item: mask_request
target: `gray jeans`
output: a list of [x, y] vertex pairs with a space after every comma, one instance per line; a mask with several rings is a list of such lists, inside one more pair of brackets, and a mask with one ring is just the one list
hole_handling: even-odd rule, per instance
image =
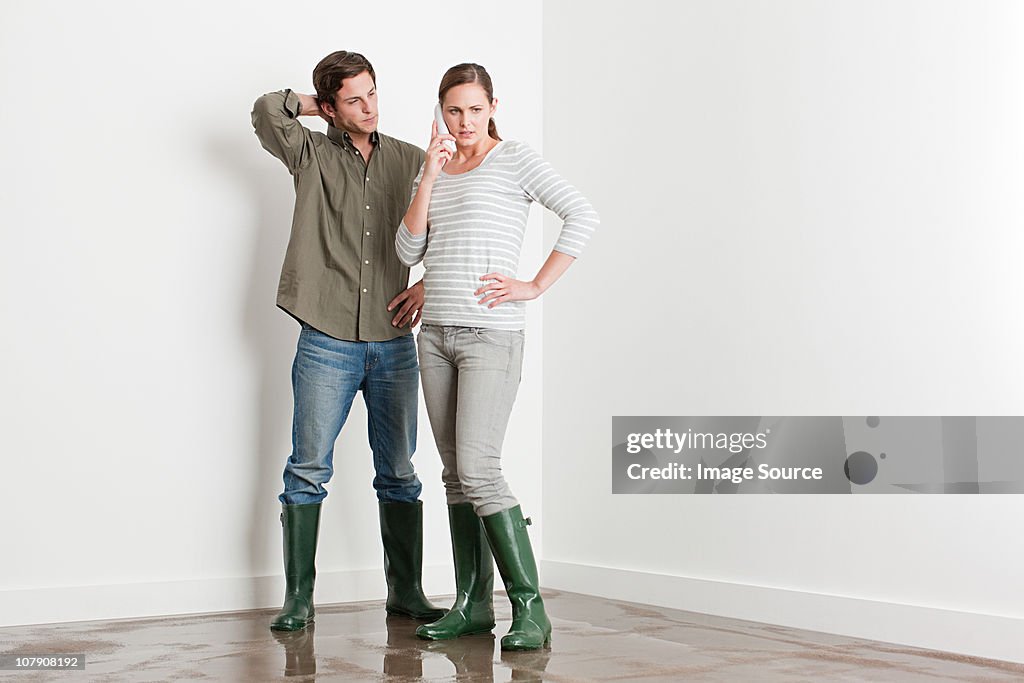
[[479, 516], [487, 516], [518, 505], [502, 474], [500, 462], [502, 444], [521, 378], [525, 332], [479, 328], [423, 324], [417, 339], [422, 388], [429, 419], [443, 466], [442, 476], [448, 505], [470, 502]]

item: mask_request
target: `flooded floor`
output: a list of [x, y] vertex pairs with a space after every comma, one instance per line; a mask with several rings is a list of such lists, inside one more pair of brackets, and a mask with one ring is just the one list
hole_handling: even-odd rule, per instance
[[[804, 681], [1024, 681], [1024, 665], [939, 652], [549, 590], [543, 593], [554, 627], [550, 651], [502, 653], [498, 642], [511, 623], [509, 605], [503, 594], [494, 596], [498, 622], [493, 634], [440, 642], [420, 641], [413, 633], [419, 621], [385, 615], [382, 601], [317, 606], [316, 623], [303, 632], [273, 633], [267, 628], [276, 609], [135, 620], [81, 622], [0, 629], [0, 653], [85, 655], [84, 671], [1, 671], [0, 680], [35, 681], [168, 681], [188, 679], [223, 681]], [[437, 598], [435, 604], [450, 604], [450, 599]]]

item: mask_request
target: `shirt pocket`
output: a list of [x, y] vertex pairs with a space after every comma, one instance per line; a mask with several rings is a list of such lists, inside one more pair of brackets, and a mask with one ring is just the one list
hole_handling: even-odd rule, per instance
[[409, 203], [407, 197], [402, 196], [402, 191], [396, 184], [390, 181], [384, 181], [381, 196], [381, 201], [384, 207], [383, 216], [385, 222], [384, 226], [391, 235], [395, 234], [408, 208]]

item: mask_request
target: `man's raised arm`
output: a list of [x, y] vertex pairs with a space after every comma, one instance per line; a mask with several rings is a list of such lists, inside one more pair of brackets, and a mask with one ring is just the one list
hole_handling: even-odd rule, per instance
[[256, 134], [264, 148], [283, 162], [293, 175], [300, 169], [308, 164], [312, 156], [312, 145], [309, 129], [298, 122], [297, 117], [301, 115], [318, 115], [326, 119], [313, 96], [296, 93], [289, 89], [265, 94], [255, 101], [251, 115], [252, 124]]

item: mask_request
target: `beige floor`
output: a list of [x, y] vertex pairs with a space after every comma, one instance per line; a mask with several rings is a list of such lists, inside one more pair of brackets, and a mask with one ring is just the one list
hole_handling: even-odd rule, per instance
[[86, 671], [0, 673], [0, 680], [35, 681], [164, 681], [188, 679], [232, 681], [690, 681], [1023, 681], [1024, 665], [975, 658], [609, 600], [565, 592], [544, 591], [554, 627], [551, 651], [500, 653], [498, 639], [509, 627], [508, 603], [500, 593], [495, 599], [499, 622], [494, 635], [469, 637], [447, 642], [423, 642], [414, 636], [415, 621], [387, 616], [378, 602], [318, 606], [316, 626], [299, 633], [273, 634], [267, 627], [274, 610], [153, 619], [86, 622], [0, 629], [0, 652], [86, 654]]

